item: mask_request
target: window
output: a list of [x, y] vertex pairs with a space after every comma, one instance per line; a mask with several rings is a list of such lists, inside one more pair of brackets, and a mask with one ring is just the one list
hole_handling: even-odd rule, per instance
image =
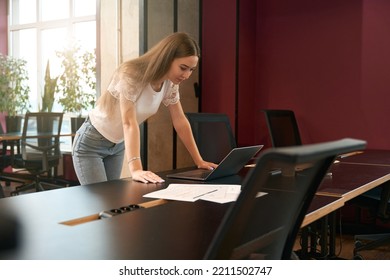
[[[9, 0], [10, 13], [9, 22], [9, 55], [27, 60], [27, 70], [29, 74], [29, 84], [31, 91], [29, 99], [30, 103], [29, 111], [39, 111], [42, 106], [42, 97], [44, 89], [44, 80], [47, 62], [49, 61], [50, 65], [50, 73], [52, 78], [60, 75], [61, 71], [60, 59], [57, 57], [56, 52], [62, 51], [72, 43], [76, 42], [83, 51], [88, 51], [93, 52], [96, 48], [96, 0]], [[63, 132], [70, 132], [70, 116], [66, 115], [63, 121]], [[56, 97], [52, 111], [63, 111]], [[71, 144], [69, 140], [64, 140], [62, 149], [69, 150]]]
[[[30, 97], [31, 111], [38, 111], [41, 107], [41, 97], [43, 93], [45, 72], [47, 61], [50, 61], [50, 69], [52, 78], [60, 74], [60, 61], [56, 54], [57, 51], [61, 51], [72, 42], [77, 42], [83, 50], [92, 51], [96, 48], [96, 0], [9, 0], [10, 13], [9, 24], [9, 55], [21, 58], [27, 61], [31, 92]], [[56, 102], [53, 107], [53, 111], [62, 111], [61, 105]]]

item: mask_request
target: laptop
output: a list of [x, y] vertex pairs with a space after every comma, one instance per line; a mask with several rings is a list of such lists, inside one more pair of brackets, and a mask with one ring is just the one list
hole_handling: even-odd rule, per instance
[[183, 179], [193, 180], [200, 181], [207, 181], [223, 177], [237, 174], [245, 165], [248, 161], [252, 158], [262, 149], [264, 145], [256, 145], [252, 146], [240, 147], [232, 149], [229, 153], [219, 164], [214, 170], [198, 169], [174, 173], [167, 175], [168, 178]]

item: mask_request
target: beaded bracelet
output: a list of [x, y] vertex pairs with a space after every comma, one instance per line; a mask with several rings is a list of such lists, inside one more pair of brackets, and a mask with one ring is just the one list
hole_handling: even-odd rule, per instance
[[133, 157], [129, 160], [128, 160], [127, 164], [129, 164], [134, 161], [138, 159], [142, 159], [139, 157]]

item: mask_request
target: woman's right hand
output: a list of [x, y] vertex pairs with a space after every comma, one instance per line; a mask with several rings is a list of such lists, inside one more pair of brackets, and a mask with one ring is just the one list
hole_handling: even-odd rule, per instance
[[215, 169], [218, 165], [214, 163], [202, 160], [201, 162], [197, 164], [197, 167], [203, 169], [211, 170]]
[[137, 170], [132, 172], [132, 179], [139, 182], [146, 183], [162, 183], [166, 180], [164, 180], [160, 177], [154, 173], [150, 171], [141, 170]]

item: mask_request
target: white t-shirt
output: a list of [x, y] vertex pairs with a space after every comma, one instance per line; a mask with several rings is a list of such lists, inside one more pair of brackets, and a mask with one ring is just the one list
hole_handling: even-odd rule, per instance
[[[179, 102], [179, 86], [174, 84], [168, 80], [164, 81], [162, 88], [159, 92], [155, 92], [152, 88], [150, 84], [141, 91], [137, 93], [131, 85], [131, 79], [119, 79], [117, 75], [115, 75], [107, 89], [114, 97], [119, 99], [119, 98], [122, 93], [129, 102], [134, 102], [136, 110], [137, 123], [140, 124], [158, 111], [161, 102], [166, 106]], [[98, 105], [89, 113], [89, 117], [92, 124], [106, 139], [114, 143], [121, 143], [124, 139], [124, 135], [119, 102], [117, 102], [117, 107], [114, 111], [113, 115], [109, 115]]]

